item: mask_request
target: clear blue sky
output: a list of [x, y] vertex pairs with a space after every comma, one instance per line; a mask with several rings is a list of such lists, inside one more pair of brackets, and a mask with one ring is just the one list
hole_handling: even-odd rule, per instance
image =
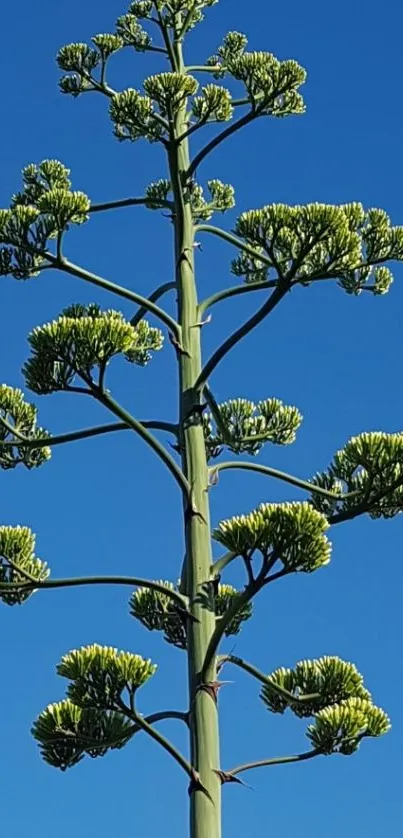
[[[257, 771], [245, 778], [254, 788], [225, 787], [225, 835], [240, 838], [246, 834], [308, 835], [312, 838], [396, 838], [401, 835], [402, 659], [401, 654], [402, 520], [373, 522], [366, 519], [336, 528], [332, 564], [310, 577], [291, 578], [276, 586], [256, 604], [256, 618], [237, 640], [236, 652], [266, 670], [324, 654], [337, 654], [359, 665], [376, 700], [392, 717], [393, 731], [381, 740], [365, 742], [357, 756], [325, 758], [307, 764]], [[235, 184], [239, 212], [271, 202], [344, 202], [360, 199], [366, 206], [385, 207], [395, 223], [403, 223], [401, 155], [402, 12], [397, 2], [339, 3], [221, 0], [189, 40], [193, 63], [211, 54], [229, 28], [248, 33], [252, 49], [268, 49], [281, 58], [295, 58], [308, 69], [305, 117], [262, 121], [216, 152], [198, 174]], [[127, 749], [96, 761], [87, 760], [64, 775], [42, 763], [29, 731], [32, 720], [47, 703], [63, 698], [64, 682], [55, 676], [55, 664], [67, 650], [94, 642], [130, 649], [158, 661], [160, 670], [141, 696], [141, 711], [185, 707], [185, 659], [128, 617], [127, 589], [95, 589], [45, 592], [20, 609], [1, 608], [0, 772], [1, 826], [8, 838], [99, 835], [182, 838], [187, 835], [187, 795], [182, 775], [155, 746], [139, 736]], [[351, 298], [335, 287], [317, 287], [296, 292], [220, 368], [213, 380], [217, 398], [275, 396], [299, 407], [305, 418], [296, 444], [285, 449], [265, 448], [261, 461], [305, 477], [326, 466], [335, 451], [352, 435], [365, 430], [399, 431], [402, 427], [401, 353], [403, 270], [398, 266], [395, 284], [386, 298]], [[54, 576], [102, 573], [136, 574], [176, 579], [182, 555], [179, 496], [162, 467], [136, 438], [121, 434], [55, 450], [53, 461], [36, 472], [1, 473], [1, 523], [29, 525], [37, 534], [37, 553], [51, 565]], [[71, 0], [68, 4], [20, 1], [2, 9], [2, 135], [0, 205], [7, 206], [11, 194], [19, 188], [21, 167], [51, 157], [71, 167], [74, 185], [96, 201], [142, 194], [147, 183], [166, 174], [161, 152], [145, 144], [117, 144], [109, 124], [106, 101], [92, 95], [75, 101], [58, 93], [54, 55], [61, 45], [111, 30], [115, 18], [126, 11], [125, 3]], [[144, 294], [171, 277], [172, 262], [168, 222], [140, 208], [98, 217], [69, 237], [68, 256], [82, 265]], [[0, 381], [21, 387], [20, 367], [27, 356], [26, 333], [54, 317], [70, 302], [95, 300], [132, 312], [128, 307], [62, 275], [46, 274], [27, 283], [1, 281]], [[221, 694], [223, 766], [305, 749], [304, 725], [265, 712], [255, 684], [236, 671], [225, 673], [233, 681]], [[141, 418], [174, 418], [176, 379], [170, 345], [146, 371], [116, 363], [110, 378], [114, 393]], [[302, 498], [302, 494], [257, 475], [227, 472], [211, 495], [213, 521], [252, 509], [260, 501]], [[41, 423], [55, 433], [107, 420], [92, 404], [62, 395], [38, 399]], [[233, 283], [227, 269], [233, 253], [225, 244], [205, 240], [198, 262], [201, 295]], [[257, 304], [240, 298], [216, 308], [213, 322], [205, 331], [206, 353]], [[118, 87], [136, 86], [160, 65], [135, 54], [114, 63], [111, 80]], [[175, 722], [163, 729], [177, 738]], [[230, 229], [235, 217], [226, 216], [222, 223]]]

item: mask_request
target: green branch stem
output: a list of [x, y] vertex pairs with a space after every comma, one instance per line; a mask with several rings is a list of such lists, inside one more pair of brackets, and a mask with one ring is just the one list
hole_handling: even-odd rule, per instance
[[175, 336], [180, 341], [180, 327], [176, 320], [175, 320], [155, 303], [143, 296], [131, 290], [100, 277], [78, 266], [64, 258], [60, 261], [48, 253], [47, 257], [51, 262], [55, 268], [88, 282], [93, 285], [104, 290], [126, 299], [138, 305], [143, 306], [145, 310], [149, 311], [162, 321]]
[[262, 579], [258, 577], [254, 581], [249, 583], [240, 594], [218, 622], [211, 636], [206, 652], [200, 676], [200, 683], [204, 684], [211, 666], [214, 660], [221, 641], [228, 625], [242, 607], [251, 601], [252, 597], [262, 588]]
[[138, 727], [146, 733], [164, 749], [180, 766], [187, 774], [191, 782], [194, 782], [195, 778], [195, 772], [192, 766], [175, 746], [164, 736], [158, 731], [154, 729], [147, 719], [138, 714], [133, 705], [131, 709], [124, 706], [125, 713], [133, 720]]
[[278, 284], [278, 280], [268, 280], [268, 281], [244, 284], [245, 285], [233, 286], [216, 293], [207, 298], [200, 303], [198, 309], [199, 317], [201, 320], [206, 311], [214, 305], [222, 301], [239, 295], [243, 295], [255, 291], [260, 291], [273, 288]]
[[208, 155], [224, 141], [236, 132], [250, 123], [256, 118], [256, 114], [252, 111], [250, 111], [218, 134], [198, 152], [190, 164], [186, 174], [188, 178], [194, 177], [200, 165]]
[[[213, 225], [207, 224], [198, 224], [195, 230], [196, 235], [200, 232], [204, 232], [209, 233], [225, 241], [250, 256], [250, 257], [260, 261], [260, 262], [268, 267], [273, 268], [273, 261], [266, 255], [261, 253], [238, 237], [234, 234]], [[272, 285], [268, 287], [274, 287]]]
[[13, 561], [6, 557], [6, 561], [19, 573], [26, 576], [28, 580], [27, 583], [11, 582], [0, 582], [0, 591], [15, 590], [49, 590], [53, 589], [99, 585], [121, 585], [133, 587], [144, 587], [162, 593], [172, 600], [182, 611], [188, 612], [188, 602], [186, 597], [178, 592], [170, 589], [160, 583], [138, 577], [112, 576], [74, 577], [57, 579], [37, 580], [30, 574], [26, 571], [22, 569]]
[[[17, 446], [20, 448], [33, 449], [44, 447], [51, 447], [88, 438], [94, 437], [108, 433], [132, 429], [127, 423], [121, 422], [116, 423], [110, 423], [81, 430], [55, 436], [44, 437], [39, 439], [29, 439], [20, 434], [18, 440], [12, 441], [0, 442], [0, 450], [2, 447], [11, 448]], [[178, 433], [178, 426], [172, 423], [155, 420], [139, 420], [141, 425], [145, 428], [164, 431], [172, 434], [177, 437]]]
[[207, 362], [201, 372], [195, 385], [195, 387], [200, 389], [204, 387], [211, 374], [232, 348], [267, 317], [282, 299], [289, 290], [287, 284], [282, 283], [277, 285], [269, 298], [257, 311], [223, 342], [213, 354]]
[[[21, 441], [25, 441], [24, 435], [14, 426], [9, 423], [6, 418], [0, 414], [0, 424], [4, 427], [7, 432], [11, 434]], [[7, 443], [0, 441], [0, 447]]]
[[146, 442], [162, 461], [166, 466], [179, 486], [187, 503], [191, 502], [191, 487], [182, 470], [164, 446], [153, 434], [128, 412], [108, 393], [94, 392], [95, 398], [116, 416], [133, 430]]
[[203, 387], [203, 393], [208, 406], [215, 421], [217, 428], [220, 432], [222, 438], [224, 442], [228, 443], [229, 439], [228, 431], [226, 426], [222, 419], [219, 407], [214, 396], [207, 383]]
[[[169, 291], [176, 289], [176, 283], [173, 281], [167, 282], [161, 285], [151, 293], [147, 299], [150, 302], [154, 303]], [[130, 322], [132, 326], [137, 326], [139, 322], [143, 319], [147, 312], [146, 308], [143, 305], [133, 317], [132, 317]]]
[[324, 754], [318, 748], [310, 751], [295, 755], [266, 759], [242, 764], [229, 771], [222, 772], [224, 773], [224, 783], [226, 778], [232, 778], [244, 772], [258, 768], [271, 766], [288, 764], [306, 761]]
[[211, 573], [214, 578], [218, 578], [222, 572], [234, 559], [239, 558], [239, 554], [232, 551], [228, 551], [224, 556], [214, 562], [211, 567]]
[[116, 209], [135, 206], [139, 206], [143, 205], [148, 207], [173, 209], [173, 202], [166, 200], [160, 200], [144, 197], [139, 198], [130, 198], [110, 201], [91, 205], [88, 211], [91, 214]]
[[293, 705], [304, 704], [320, 697], [320, 693], [301, 695], [296, 696], [271, 679], [258, 669], [241, 658], [231, 654], [220, 656], [218, 664], [218, 670], [226, 663], [230, 663], [240, 668], [249, 674], [261, 683], [269, 687], [276, 693], [284, 698], [288, 703]]
[[[299, 478], [271, 467], [252, 462], [242, 461], [225, 461], [217, 464], [209, 469], [210, 473], [216, 473], [230, 469], [235, 469], [248, 470], [272, 477], [288, 483], [301, 489], [335, 500], [343, 500], [343, 496]], [[254, 440], [253, 436], [251, 439]]]

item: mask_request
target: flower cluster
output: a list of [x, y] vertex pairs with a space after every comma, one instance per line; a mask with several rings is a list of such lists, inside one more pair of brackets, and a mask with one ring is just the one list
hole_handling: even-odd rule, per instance
[[285, 572], [312, 572], [329, 563], [331, 554], [331, 545], [325, 534], [329, 524], [325, 516], [306, 502], [293, 502], [291, 503], [263, 503], [250, 513], [222, 521], [213, 533], [214, 539], [236, 555], [250, 557], [256, 550], [262, 554], [267, 566], [271, 569], [276, 561], [280, 561]]
[[0, 247], [0, 275], [10, 275], [17, 279], [25, 279], [37, 275], [46, 264], [47, 242], [67, 230], [71, 224], [81, 224], [88, 220], [90, 200], [83, 192], [72, 191], [69, 176], [70, 172], [63, 164], [55, 160], [46, 160], [38, 165], [31, 164], [22, 170], [23, 186], [22, 191], [14, 195], [9, 209], [0, 210], [0, 245], [5, 245]]
[[103, 369], [115, 355], [122, 354], [131, 362], [143, 366], [150, 360], [152, 352], [161, 349], [163, 342], [161, 330], [149, 326], [148, 321], [141, 321], [135, 328], [125, 319], [121, 313], [113, 310], [102, 312], [99, 306], [94, 304], [84, 306], [77, 304], [66, 309], [58, 319], [41, 327], [35, 328], [28, 338], [32, 351], [32, 356], [25, 364], [23, 370], [27, 385], [33, 391], [40, 394], [46, 394], [56, 391], [69, 389], [78, 375], [89, 387], [93, 381], [93, 371]]
[[403, 433], [388, 434], [383, 432], [369, 432], [351, 438], [345, 446], [335, 454], [333, 461], [326, 471], [315, 475], [311, 482], [330, 491], [346, 495], [344, 499], [334, 501], [313, 493], [311, 502], [314, 507], [329, 516], [352, 512], [356, 509], [369, 514], [371, 518], [392, 518], [403, 510]]
[[10, 469], [21, 463], [30, 469], [39, 466], [51, 458], [51, 450], [47, 446], [28, 448], [24, 446], [23, 441], [41, 440], [49, 436], [48, 432], [37, 425], [37, 410], [34, 405], [25, 401], [24, 396], [21, 390], [2, 384], [0, 388], [0, 467], [4, 469]]
[[28, 583], [45, 581], [50, 576], [50, 571], [46, 563], [35, 556], [35, 536], [28, 527], [14, 526], [0, 526], [0, 599], [8, 605], [22, 604], [31, 596], [35, 589], [26, 587]]
[[[130, 600], [130, 614], [137, 619], [149, 630], [163, 631], [165, 640], [178, 648], [185, 649], [187, 645], [186, 627], [187, 619], [170, 597], [161, 592], [144, 587], [140, 587], [133, 594]], [[240, 596], [240, 592], [230, 585], [218, 585], [216, 590], [214, 585], [207, 584], [199, 596], [200, 604], [207, 609], [214, 611], [217, 618], [222, 617]], [[252, 614], [252, 608], [251, 603], [241, 606], [234, 614], [225, 631], [226, 636], [238, 634], [244, 621], [250, 618]], [[170, 592], [177, 589], [170, 581], [160, 581]]]
[[67, 698], [59, 703], [50, 705], [40, 714], [33, 726], [32, 733], [40, 745], [43, 758], [50, 764], [64, 770], [82, 760], [85, 755], [93, 757], [102, 756], [110, 750], [123, 747], [134, 735], [136, 728], [130, 720], [130, 712], [126, 714], [125, 697], [131, 702], [136, 692], [155, 672], [156, 666], [141, 656], [94, 644], [71, 652], [64, 656], [57, 668], [57, 673], [71, 681], [67, 690]]
[[347, 755], [357, 750], [363, 738], [379, 736], [387, 732], [390, 727], [390, 722], [385, 712], [373, 704], [371, 695], [364, 685], [362, 676], [354, 665], [337, 657], [325, 656], [315, 660], [304, 660], [299, 662], [294, 669], [280, 668], [269, 675], [261, 693], [261, 698], [269, 710], [274, 713], [284, 713], [287, 708], [299, 717], [314, 717], [314, 722], [307, 728], [307, 735], [314, 749], [323, 754], [341, 753]]
[[246, 52], [247, 40], [243, 34], [236, 32], [229, 32], [215, 55], [208, 59], [208, 65], [215, 68], [213, 75], [217, 78], [221, 78], [227, 75], [242, 83], [245, 89], [246, 97], [242, 104], [249, 103], [255, 116], [268, 115], [279, 117], [294, 114], [302, 114], [305, 109], [303, 98], [297, 89], [306, 81], [306, 71], [294, 60], [287, 60], [281, 61], [269, 52], [256, 51], [252, 52]]
[[218, 414], [214, 419], [210, 412], [206, 412], [203, 417], [205, 438], [208, 457], [217, 457], [225, 446], [235, 454], [247, 453], [255, 456], [266, 442], [283, 445], [293, 443], [296, 437], [296, 433], [302, 421], [302, 417], [297, 408], [285, 405], [278, 399], [273, 398], [260, 401], [256, 404], [246, 399], [238, 398], [217, 405]]
[[289, 206], [281, 204], [268, 205], [260, 209], [245, 212], [237, 219], [235, 232], [257, 251], [256, 257], [243, 254], [232, 263], [232, 270], [235, 275], [244, 277], [247, 282], [260, 282], [268, 278], [271, 273], [289, 284], [308, 285], [315, 280], [328, 278], [338, 280], [339, 285], [349, 294], [359, 295], [365, 288], [377, 295], [383, 295], [389, 290], [393, 277], [390, 270], [379, 262], [393, 260], [403, 261], [403, 227], [392, 226], [385, 211], [372, 209], [366, 212], [360, 203], [335, 206], [314, 203], [303, 206]]

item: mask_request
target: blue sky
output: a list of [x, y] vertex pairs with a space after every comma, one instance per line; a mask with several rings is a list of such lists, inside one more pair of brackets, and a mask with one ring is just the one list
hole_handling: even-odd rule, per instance
[[[332, 564], [312, 576], [285, 579], [257, 601], [255, 618], [237, 640], [236, 652], [267, 671], [303, 658], [335, 653], [358, 664], [375, 699], [392, 716], [393, 730], [380, 741], [365, 742], [357, 755], [253, 772], [246, 778], [253, 788], [225, 787], [224, 834], [233, 838], [264, 833], [354, 838], [401, 835], [400, 771], [402, 734], [401, 589], [402, 520], [373, 522], [365, 518], [336, 528]], [[197, 63], [213, 52], [229, 28], [248, 33], [251, 49], [268, 49], [280, 58], [294, 58], [307, 68], [306, 115], [285, 120], [263, 120], [215, 152], [199, 175], [234, 183], [238, 212], [273, 202], [297, 203], [362, 201], [365, 206], [385, 207], [395, 223], [402, 223], [401, 10], [396, 2], [352, 4], [342, 0], [330, 7], [318, 2], [277, 4], [221, 0], [189, 40], [188, 63]], [[55, 664], [67, 650], [94, 642], [130, 649], [156, 661], [160, 670], [141, 695], [141, 711], [186, 707], [185, 658], [129, 618], [126, 589], [90, 589], [44, 592], [20, 609], [1, 608], [0, 772], [2, 827], [10, 838], [32, 835], [50, 836], [128, 834], [147, 837], [187, 835], [186, 790], [181, 772], [141, 736], [126, 749], [96, 761], [85, 761], [64, 775], [42, 763], [28, 729], [45, 704], [63, 698], [64, 684], [55, 674]], [[332, 285], [298, 290], [224, 362], [212, 380], [218, 400], [239, 396], [252, 399], [274, 396], [299, 407], [305, 418], [295, 445], [282, 449], [266, 447], [260, 460], [306, 478], [324, 466], [351, 435], [367, 430], [400, 431], [403, 402], [401, 392], [402, 268], [397, 265], [394, 285], [386, 298], [349, 297]], [[33, 473], [3, 472], [1, 523], [29, 525], [37, 534], [37, 553], [51, 565], [54, 576], [118, 573], [177, 579], [182, 553], [179, 492], [161, 466], [136, 438], [120, 434], [56, 449], [51, 463]], [[56, 157], [71, 168], [74, 187], [87, 192], [94, 201], [140, 195], [149, 181], [165, 176], [163, 155], [154, 147], [116, 143], [108, 120], [106, 102], [94, 95], [75, 100], [59, 95], [54, 57], [59, 46], [111, 30], [116, 17], [126, 11], [124, 3], [70, 0], [69, 5], [20, 2], [17, 7], [7, 3], [2, 12], [2, 151], [0, 205], [5, 206], [20, 184], [20, 169], [28, 163]], [[171, 277], [170, 229], [165, 219], [139, 208], [96, 217], [69, 236], [67, 255], [85, 267], [145, 294]], [[27, 355], [26, 335], [35, 326], [54, 318], [69, 302], [95, 300], [130, 314], [131, 308], [63, 275], [49, 273], [29, 282], [1, 281], [0, 381], [21, 387], [21, 366]], [[265, 713], [256, 685], [240, 672], [226, 672], [233, 682], [221, 692], [222, 760], [226, 769], [243, 761], [296, 752], [305, 748], [304, 725]], [[174, 418], [176, 377], [170, 345], [146, 370], [115, 364], [110, 379], [115, 395], [141, 418]], [[227, 472], [211, 494], [213, 521], [249, 510], [261, 501], [303, 498], [302, 494], [258, 475]], [[38, 399], [41, 423], [55, 433], [108, 420], [93, 404], [62, 394]], [[223, 243], [206, 239], [197, 263], [201, 297], [232, 283], [228, 268], [233, 252]], [[215, 308], [213, 322], [205, 331], [205, 355], [257, 305], [243, 297]], [[143, 78], [161, 67], [148, 57], [124, 55], [111, 68], [111, 82], [118, 87], [139, 87]], [[185, 748], [183, 734], [169, 721], [163, 729]], [[221, 222], [229, 230], [236, 216], [231, 213]]]

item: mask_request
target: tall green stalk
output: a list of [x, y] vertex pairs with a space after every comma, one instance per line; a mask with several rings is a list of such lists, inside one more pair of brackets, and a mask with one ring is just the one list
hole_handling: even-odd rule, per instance
[[[208, 468], [202, 420], [202, 393], [195, 385], [202, 371], [201, 344], [201, 328], [198, 324], [198, 305], [194, 258], [194, 224], [190, 202], [187, 200], [185, 175], [189, 167], [189, 145], [187, 139], [175, 142], [186, 130], [186, 102], [177, 115], [173, 135], [174, 145], [169, 154], [169, 165], [175, 205], [174, 225], [176, 274], [178, 293], [178, 321], [181, 327], [182, 346], [177, 351], [179, 374], [179, 388], [180, 444], [183, 470], [191, 489], [190, 505], [185, 499], [184, 517], [186, 555], [184, 564], [185, 588], [194, 618], [188, 626], [188, 666], [190, 725], [190, 744], [191, 762], [200, 778], [200, 788], [195, 782], [190, 789], [190, 838], [221, 838], [221, 784], [216, 771], [219, 767], [219, 735], [217, 705], [213, 694], [199, 680], [209, 642], [215, 629], [215, 612], [200, 605], [201, 588], [209, 579], [212, 560], [211, 547], [211, 534], [208, 495]], [[180, 40], [174, 45], [177, 68], [185, 73]], [[215, 682], [215, 663], [209, 669], [206, 682]]]
[[[61, 444], [123, 430], [132, 431], [168, 471], [182, 494], [185, 554], [179, 583], [120, 575], [49, 579], [49, 566], [35, 555], [35, 536], [27, 526], [0, 526], [0, 599], [7, 605], [21, 604], [37, 591], [108, 584], [133, 586], [128, 610], [146, 629], [159, 631], [187, 656], [189, 700], [185, 710], [162, 710], [144, 717], [137, 708], [137, 692], [155, 672], [156, 665], [136, 654], [94, 644], [64, 655], [56, 671], [70, 681], [65, 699], [47, 706], [32, 726], [45, 761], [64, 771], [88, 755], [94, 758], [127, 744], [140, 730], [169, 755], [189, 786], [190, 814], [189, 838], [221, 838], [221, 787], [249, 769], [305, 761], [322, 755], [355, 753], [364, 738], [381, 736], [389, 730], [389, 718], [373, 701], [356, 666], [332, 655], [272, 671], [223, 652], [221, 643], [251, 617], [254, 598], [272, 591], [272, 583], [296, 573], [311, 573], [327, 565], [332, 555], [327, 529], [361, 515], [388, 518], [403, 512], [403, 435], [374, 432], [354, 436], [335, 456], [329, 468], [308, 481], [267, 465], [237, 458], [257, 455], [265, 444], [288, 445], [294, 441], [302, 419], [298, 409], [264, 393], [257, 404], [238, 396], [218, 405], [214, 395], [214, 373], [233, 348], [288, 299], [293, 288], [336, 279], [343, 290], [357, 296], [365, 289], [377, 296], [386, 294], [394, 277], [385, 263], [403, 260], [403, 227], [392, 226], [383, 210], [368, 210], [356, 203], [336, 207], [320, 204], [290, 207], [275, 203], [240, 214], [232, 232], [204, 222], [235, 205], [233, 186], [214, 179], [206, 182], [212, 199], [206, 201], [196, 176], [198, 166], [224, 141], [256, 119], [303, 114], [304, 105], [300, 90], [306, 71], [294, 60], [279, 61], [271, 53], [246, 51], [247, 40], [240, 32], [229, 32], [209, 63], [185, 67], [182, 46], [186, 33], [203, 20], [204, 12], [219, 0], [133, 0], [126, 15], [117, 18], [115, 33], [94, 36], [91, 47], [81, 43], [65, 45], [58, 53], [59, 68], [71, 74], [60, 79], [61, 90], [75, 97], [91, 91], [106, 96], [116, 138], [133, 142], [143, 137], [164, 147], [169, 177], [149, 184], [143, 197], [114, 200], [92, 205], [85, 193], [72, 191], [68, 170], [60, 161], [47, 160], [23, 169], [23, 191], [13, 197], [10, 208], [0, 213], [0, 273], [22, 280], [52, 268], [137, 306], [128, 319], [112, 308], [102, 312], [97, 304], [68, 306], [57, 320], [34, 329], [28, 338], [32, 352], [23, 369], [27, 388], [38, 395], [62, 391], [89, 396], [119, 421], [53, 436], [37, 424], [37, 408], [18, 390], [0, 382], [0, 468], [36, 467], [46, 462]], [[166, 276], [148, 297], [90, 272], [64, 256], [65, 235], [71, 224], [82, 224], [94, 213], [137, 206], [165, 210], [173, 229], [174, 277]], [[312, 749], [286, 757], [254, 759], [229, 770], [220, 766], [218, 703], [219, 675], [224, 664], [233, 664], [261, 685], [260, 697], [269, 712], [313, 719], [305, 731]], [[117, 355], [134, 365], [145, 366], [164, 343], [164, 333], [144, 319], [149, 313], [167, 330], [178, 375], [178, 421], [171, 422], [162, 417], [141, 421], [115, 398], [109, 384], [109, 364]], [[305, 501], [269, 502], [210, 528], [209, 490], [218, 491], [221, 473], [238, 469], [261, 474], [307, 493]], [[201, 233], [219, 238], [239, 251], [231, 269], [245, 284], [220, 290], [199, 303], [195, 271], [195, 238]], [[216, 303], [260, 290], [264, 297], [259, 308], [216, 347], [210, 357], [202, 362], [201, 339], [205, 312]], [[106, 63], [113, 54], [129, 47], [165, 55], [169, 70], [144, 79], [144, 94], [130, 87], [118, 93], [107, 84]], [[163, 719], [177, 719], [189, 729], [189, 753], [184, 754], [152, 725]], [[191, 158], [188, 139], [198, 130], [229, 122]], [[246, 584], [238, 590], [227, 582], [234, 562], [244, 570]], [[165, 310], [160, 298], [173, 289], [178, 297], [176, 320]], [[200, 85], [190, 72], [206, 73], [225, 84]], [[224, 79], [242, 84], [244, 96], [234, 99]], [[139, 21], [157, 29], [157, 45]], [[213, 561], [212, 540], [226, 550]], [[173, 435], [173, 444], [157, 438], [154, 430]], [[224, 449], [235, 457], [217, 461]]]

